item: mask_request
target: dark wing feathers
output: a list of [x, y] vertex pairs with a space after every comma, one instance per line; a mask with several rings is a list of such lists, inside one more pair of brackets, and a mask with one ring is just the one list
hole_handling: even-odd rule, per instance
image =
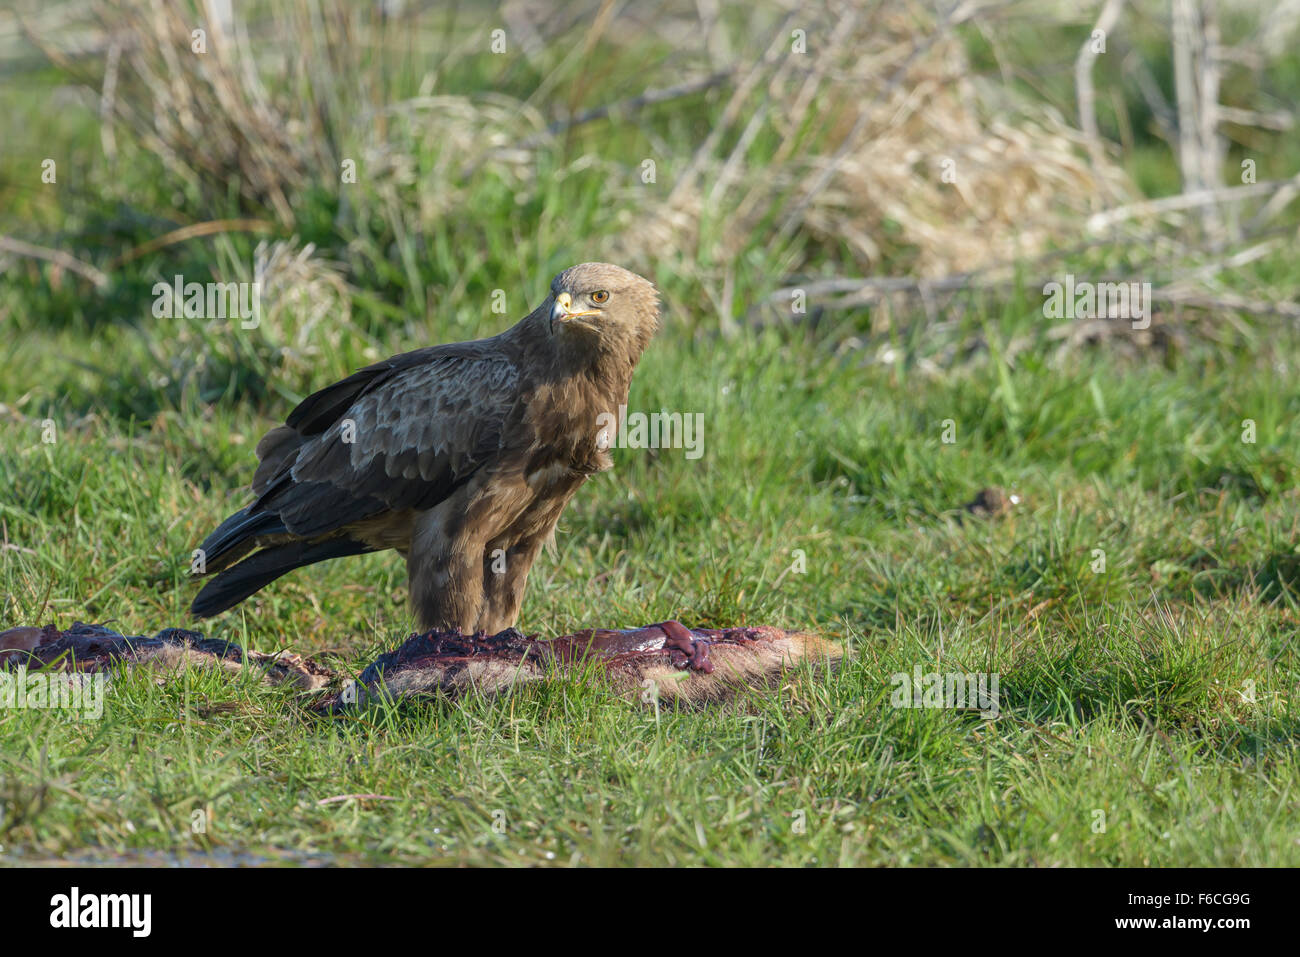
[[276, 534], [283, 534], [286, 530], [276, 514], [268, 512], [250, 513], [250, 508], [245, 508], [233, 514], [223, 521], [200, 545], [206, 572], [215, 572], [227, 567], [253, 549], [255, 537]]
[[[386, 372], [382, 382], [359, 387], [357, 395], [329, 424], [313, 435], [294, 437], [275, 430], [265, 438], [266, 464], [276, 460], [272, 477], [265, 476], [252, 511], [274, 511], [291, 534], [310, 538], [387, 511], [431, 508], [466, 481], [481, 463], [501, 449], [502, 425], [517, 396], [518, 375], [512, 363], [499, 356], [466, 357], [454, 354], [429, 356], [421, 365]], [[319, 413], [301, 419], [317, 429], [323, 425]]]
[[342, 380], [307, 397], [287, 417], [286, 426], [303, 436], [318, 435], [340, 418], [359, 395], [392, 372], [392, 359], [383, 363], [364, 368]]
[[266, 488], [294, 458], [298, 449], [311, 437], [321, 434], [336, 422], [345, 417], [345, 413], [360, 395], [384, 382], [396, 371], [414, 366], [431, 357], [438, 347], [395, 356], [367, 367], [307, 397], [294, 408], [286, 419], [286, 424], [270, 431], [260, 440], [256, 450], [259, 463], [252, 485], [253, 491], [260, 495]]
[[260, 496], [269, 484], [286, 468], [286, 463], [291, 463], [305, 439], [292, 427], [281, 426], [271, 430], [262, 437], [255, 450], [259, 461], [251, 486], [254, 493]]
[[196, 597], [192, 610], [202, 617], [227, 609], [294, 567], [370, 550], [372, 546], [348, 537], [348, 525], [389, 512], [433, 507], [469, 479], [480, 466], [502, 449], [503, 424], [520, 397], [517, 368], [487, 341], [420, 350], [377, 363], [308, 397], [287, 417], [286, 424], [267, 433], [257, 445], [259, 464], [252, 487], [258, 499], [220, 524], [203, 542], [207, 572], [220, 572]]
[[321, 542], [296, 541], [263, 549], [224, 571], [208, 582], [195, 598], [191, 606], [192, 613], [200, 617], [210, 617], [233, 606], [276, 579], [296, 568], [334, 558], [364, 553], [373, 550], [369, 545], [344, 538], [336, 538]]
[[380, 385], [395, 373], [421, 365], [436, 358], [475, 358], [482, 354], [482, 342], [468, 342], [426, 348], [397, 355], [363, 368], [349, 376], [307, 397], [287, 416], [286, 425], [303, 436], [320, 434], [341, 417], [351, 404], [363, 393]]

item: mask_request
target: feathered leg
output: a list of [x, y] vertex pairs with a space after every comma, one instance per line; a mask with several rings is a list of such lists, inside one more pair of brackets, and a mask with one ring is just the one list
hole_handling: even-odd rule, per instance
[[484, 545], [472, 522], [447, 520], [447, 511], [440, 507], [427, 513], [417, 521], [407, 557], [410, 602], [420, 628], [427, 630], [450, 630], [469, 635], [475, 633], [484, 599], [483, 567], [480, 561]]
[[483, 566], [484, 582], [484, 602], [475, 630], [491, 636], [516, 625], [518, 618], [528, 574], [542, 547], [545, 536], [540, 534], [533, 539], [518, 543], [495, 556], [491, 548], [485, 553]]

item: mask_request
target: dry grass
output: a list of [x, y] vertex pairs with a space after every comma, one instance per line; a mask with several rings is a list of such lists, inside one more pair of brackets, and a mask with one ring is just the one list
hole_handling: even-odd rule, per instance
[[206, 16], [201, 4], [160, 0], [95, 0], [89, 7], [102, 36], [103, 59], [83, 60], [61, 46], [59, 29], [31, 27], [27, 34], [51, 59], [100, 93], [106, 153], [116, 154], [118, 129], [161, 158], [170, 172], [213, 202], [225, 200], [233, 186], [249, 207], [270, 210], [284, 226], [294, 223], [292, 200], [296, 186], [306, 179], [338, 179], [335, 146], [339, 127], [339, 87], [358, 65], [359, 5], [303, 2], [278, 6], [275, 23], [259, 25], [258, 34], [300, 40], [292, 54], [284, 53], [273, 62], [256, 55], [246, 22], [237, 18], [226, 24]]
[[[652, 156], [668, 188], [645, 190], [637, 177], [610, 177], [633, 185], [615, 189], [624, 243], [609, 255], [640, 265], [657, 250], [672, 249], [704, 266], [729, 260], [757, 229], [805, 235], [816, 248], [837, 250], [867, 272], [887, 265], [923, 276], [946, 274], [1032, 254], [1079, 230], [1083, 217], [1131, 191], [1117, 165], [1090, 163], [1082, 138], [1055, 112], [974, 79], [955, 29], [975, 8], [938, 21], [922, 4], [873, 9], [821, 1], [787, 14], [751, 51], [736, 51], [717, 123], [691, 153]], [[535, 151], [557, 148], [563, 136], [544, 135], [545, 117], [534, 105], [506, 95], [464, 96], [433, 91], [384, 104], [384, 78], [365, 51], [391, 43], [394, 25], [335, 0], [277, 4], [274, 23], [260, 24], [253, 39], [242, 24], [207, 23], [207, 54], [190, 56], [190, 34], [202, 11], [162, 0], [97, 0], [92, 6], [109, 50], [97, 77], [83, 61], [74, 65], [89, 85], [102, 92], [105, 122], [163, 158], [169, 169], [218, 205], [236, 185], [245, 206], [292, 226], [294, 193], [307, 181], [339, 192], [341, 162], [353, 156], [387, 211], [397, 204], [410, 229], [457, 213], [471, 174], [488, 164], [526, 197], [537, 193]], [[540, 61], [548, 47], [558, 59], [575, 44], [527, 31], [517, 3], [510, 11], [527, 52]], [[696, 14], [664, 3], [652, 28], [669, 39], [692, 27]], [[616, 34], [597, 10], [576, 48], [589, 49]], [[292, 56], [254, 39], [294, 37]], [[68, 63], [52, 34], [40, 40], [50, 57]], [[556, 100], [591, 91], [580, 77]], [[796, 51], [794, 31], [802, 31], [806, 48]], [[541, 86], [562, 84], [553, 71]], [[609, 162], [589, 153], [579, 163]], [[437, 86], [432, 69], [421, 86]]]
[[[654, 246], [699, 248], [702, 222], [724, 240], [712, 259], [727, 261], [754, 231], [776, 227], [780, 234], [802, 233], [824, 248], [846, 249], [858, 268], [871, 272], [887, 264], [923, 276], [945, 275], [1039, 253], [1050, 243], [1078, 233], [1085, 216], [1132, 189], [1116, 163], [1089, 164], [1081, 135], [1053, 111], [973, 78], [961, 41], [951, 32], [960, 17], [936, 23], [927, 9], [917, 5], [871, 14], [836, 4], [812, 4], [786, 23], [763, 58], [736, 82], [719, 124], [691, 158], [664, 205], [645, 208], [630, 236], [652, 235]], [[801, 54], [790, 52], [794, 28], [830, 44]], [[776, 137], [780, 144], [773, 156], [759, 155], [752, 145]]]

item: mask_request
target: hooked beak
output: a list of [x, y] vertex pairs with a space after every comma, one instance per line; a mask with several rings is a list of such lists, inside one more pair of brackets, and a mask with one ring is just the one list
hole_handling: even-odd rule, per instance
[[572, 298], [570, 293], [566, 292], [557, 293], [551, 312], [551, 321], [553, 326], [558, 321], [565, 322], [576, 318], [599, 315], [599, 310], [572, 311]]

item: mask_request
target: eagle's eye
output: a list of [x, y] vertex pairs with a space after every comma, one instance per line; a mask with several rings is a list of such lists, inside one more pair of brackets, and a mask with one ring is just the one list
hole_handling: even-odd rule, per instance
[[592, 301], [597, 304], [602, 304], [609, 299], [609, 292], [604, 290], [599, 290], [592, 293], [591, 296]]

